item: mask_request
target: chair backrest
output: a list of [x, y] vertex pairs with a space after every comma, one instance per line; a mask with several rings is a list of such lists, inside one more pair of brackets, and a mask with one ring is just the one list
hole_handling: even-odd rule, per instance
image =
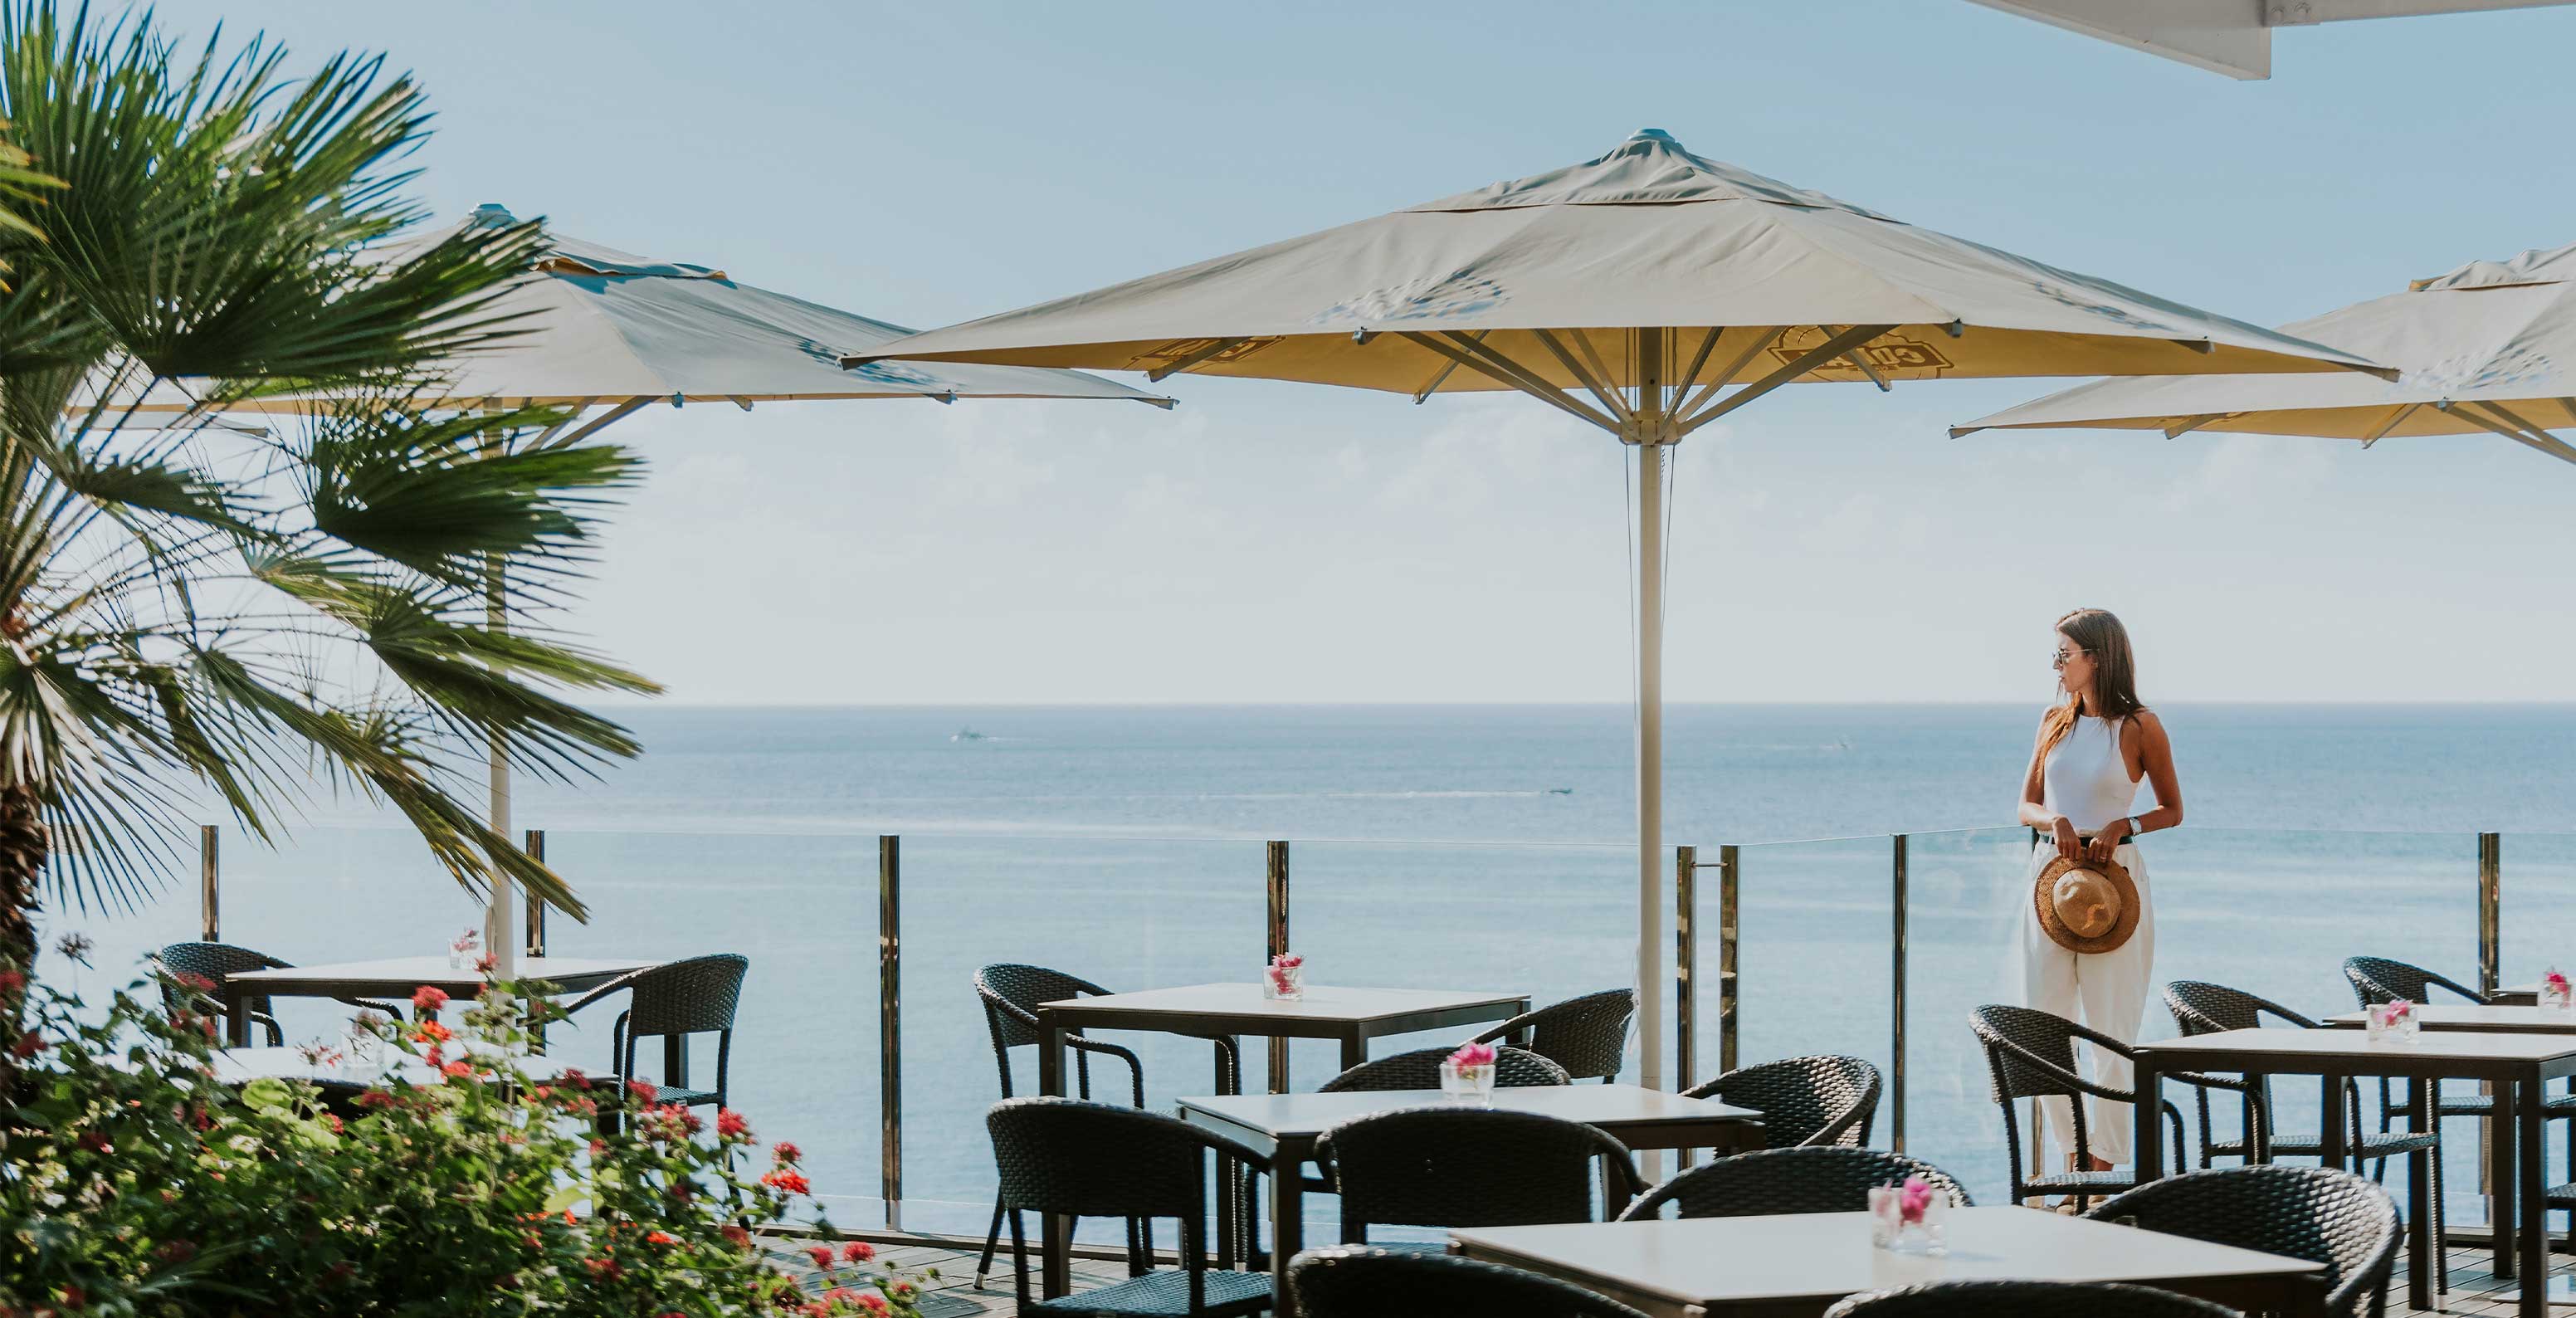
[[2022, 1007], [1990, 1004], [1972, 1010], [1970, 1025], [1987, 1049], [1992, 1095], [1998, 1102], [2049, 1096], [2079, 1097], [2081, 1092], [2063, 1079], [2028, 1065], [2011, 1050], [2017, 1046], [2043, 1062], [2072, 1074], [2078, 1074], [2074, 1048], [2079, 1035], [2075, 1023], [2047, 1012]]
[[628, 1013], [628, 1038], [731, 1030], [749, 961], [739, 954], [711, 954], [674, 961], [637, 973], [625, 983], [633, 994]]
[[2438, 987], [2472, 1002], [2484, 1001], [2480, 994], [2455, 981], [2425, 968], [2387, 958], [2356, 956], [2345, 959], [2342, 969], [2354, 989], [2360, 1005], [2366, 1007], [2400, 998], [2419, 1003], [2426, 1002], [2431, 989]]
[[1491, 1042], [1527, 1033], [1526, 1049], [1555, 1062], [1575, 1079], [1614, 1079], [1622, 1069], [1635, 1008], [1635, 991], [1623, 988], [1586, 994], [1519, 1015], [1476, 1037], [1479, 1042]]
[[2391, 1196], [2368, 1179], [2333, 1169], [2279, 1165], [2260, 1165], [2199, 1171], [2162, 1179], [2110, 1198], [2087, 1215], [2157, 1231], [2314, 1261], [2327, 1266], [2327, 1310], [2335, 1315], [2380, 1314], [2399, 1239], [2399, 1218]]
[[1955, 1207], [1971, 1206], [1969, 1195], [1954, 1177], [1927, 1163], [1897, 1153], [1820, 1145], [1747, 1152], [1683, 1171], [1631, 1204], [1619, 1217], [1622, 1222], [1660, 1218], [1666, 1205], [1685, 1218], [1866, 1211], [1871, 1188], [1902, 1184], [1908, 1177], [1921, 1177]]
[[1645, 1318], [1639, 1311], [1593, 1292], [1556, 1279], [1495, 1264], [1446, 1255], [1358, 1248], [1308, 1250], [1293, 1257], [1288, 1268], [1289, 1288], [1306, 1318], [1490, 1318], [1494, 1315], [1523, 1315], [1529, 1318]]
[[[290, 963], [247, 948], [217, 942], [191, 941], [165, 945], [154, 956], [173, 975], [194, 973], [220, 985], [228, 974], [245, 971], [288, 967]], [[165, 1010], [175, 1011], [187, 1006], [178, 996], [185, 991], [173, 983], [163, 982], [161, 989]], [[267, 1012], [271, 1004], [266, 995], [244, 999], [250, 1011]]]
[[1041, 1004], [1083, 996], [1106, 996], [1111, 990], [1073, 975], [1048, 968], [1014, 963], [999, 963], [983, 966], [975, 974], [975, 989], [983, 1005], [997, 1051], [1040, 1043], [1035, 1010]]
[[2277, 1003], [2241, 990], [2207, 982], [2175, 981], [2164, 986], [2164, 1001], [2185, 1036], [2262, 1027], [2266, 1015], [2298, 1028], [2319, 1028], [2318, 1022]]
[[[1456, 1050], [1446, 1046], [1404, 1052], [1365, 1062], [1344, 1071], [1318, 1087], [1318, 1092], [1372, 1092], [1439, 1089], [1441, 1063]], [[1496, 1048], [1496, 1086], [1501, 1087], [1527, 1087], [1571, 1084], [1567, 1071], [1555, 1063], [1532, 1052], [1506, 1046]]]
[[1173, 1117], [1117, 1105], [1050, 1097], [1004, 1099], [988, 1109], [987, 1124], [999, 1172], [1001, 1205], [1004, 1209], [1101, 1217], [1196, 1218], [1205, 1205], [1205, 1153], [1214, 1150], [1258, 1163], [1261, 1159], [1242, 1146]]
[[2077, 1283], [2017, 1280], [1962, 1280], [1937, 1282], [1852, 1296], [1828, 1310], [1824, 1318], [2060, 1318], [2080, 1314], [2091, 1318], [2235, 1318], [2236, 1311], [2205, 1300], [2143, 1286], [2119, 1283]]
[[1877, 1067], [1862, 1058], [1837, 1055], [1813, 1055], [1763, 1063], [1727, 1072], [1684, 1092], [1690, 1097], [1715, 1099], [1762, 1112], [1766, 1147], [1775, 1149], [1804, 1145], [1866, 1145], [1884, 1083]]
[[1587, 1222], [1594, 1220], [1591, 1173], [1595, 1159], [1610, 1159], [1613, 1174], [1636, 1180], [1630, 1153], [1619, 1141], [1592, 1126], [1540, 1114], [1452, 1105], [1401, 1109], [1354, 1119], [1328, 1131], [1317, 1144], [1317, 1161], [1329, 1168], [1342, 1199], [1345, 1218], [1355, 1224], [1455, 1227]]

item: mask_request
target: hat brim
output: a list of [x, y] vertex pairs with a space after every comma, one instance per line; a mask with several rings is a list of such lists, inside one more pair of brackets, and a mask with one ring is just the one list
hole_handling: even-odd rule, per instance
[[[2115, 861], [2093, 861], [2054, 856], [2033, 881], [2032, 896], [2035, 913], [2044, 932], [2057, 944], [2080, 954], [2103, 954], [2120, 948], [2134, 934], [2142, 914], [2136, 884], [2126, 869]], [[2067, 872], [2080, 869], [2103, 875], [2113, 885], [2120, 899], [2119, 912], [2111, 928], [2089, 939], [2076, 933], [2059, 918], [2050, 896], [2055, 880]]]

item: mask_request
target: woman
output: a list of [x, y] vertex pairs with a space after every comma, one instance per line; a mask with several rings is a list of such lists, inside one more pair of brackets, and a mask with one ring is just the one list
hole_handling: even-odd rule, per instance
[[[2117, 617], [2101, 609], [2078, 609], [2057, 620], [2054, 662], [2064, 700], [2042, 718], [2019, 809], [2019, 822], [2046, 835], [2036, 846], [2022, 892], [2055, 857], [2119, 863], [2135, 883], [2141, 913], [2134, 932], [2121, 946], [2095, 956], [2063, 947], [2044, 931], [2030, 899], [2021, 899], [2020, 965], [2024, 1004], [2080, 1023], [2126, 1043], [2137, 1038], [2151, 978], [2154, 909], [2145, 866], [2133, 838], [2183, 822], [2182, 800], [2166, 729], [2136, 696], [2131, 642]], [[2069, 1151], [2071, 1170], [2108, 1170], [2127, 1159], [2132, 1126], [2127, 1105], [2093, 1101], [2086, 1127], [2094, 1157], [2089, 1168], [2074, 1165], [2072, 1113], [2063, 1099], [2043, 1102], [2058, 1146]], [[2126, 1060], [2098, 1055], [2093, 1074], [2106, 1088], [2127, 1089], [2132, 1082]], [[2140, 780], [2151, 780], [2156, 808], [2140, 814], [2132, 807]]]

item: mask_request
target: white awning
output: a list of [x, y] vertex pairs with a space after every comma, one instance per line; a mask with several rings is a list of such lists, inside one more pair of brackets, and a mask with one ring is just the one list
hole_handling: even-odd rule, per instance
[[2271, 74], [2271, 32], [2275, 28], [2341, 21], [2565, 5], [2572, 0], [1972, 0], [1977, 3], [2241, 79], [2266, 79]]

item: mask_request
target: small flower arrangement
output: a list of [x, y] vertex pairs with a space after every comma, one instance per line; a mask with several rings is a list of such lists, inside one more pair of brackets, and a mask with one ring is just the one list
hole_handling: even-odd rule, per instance
[[2421, 1022], [2411, 1001], [2400, 998], [2368, 1008], [2366, 1020], [2368, 1038], [2374, 1041], [2385, 1040], [2408, 1043], [2420, 1035]]
[[1933, 1186], [1919, 1176], [1908, 1176], [1901, 1184], [1873, 1187], [1869, 1193], [1873, 1245], [1899, 1252], [1944, 1253], [1942, 1225], [1940, 1219], [1942, 1200]]
[[1491, 1043], [1471, 1042], [1462, 1045], [1441, 1062], [1440, 1074], [1442, 1090], [1455, 1099], [1489, 1103], [1496, 1079], [1497, 1051]]
[[1304, 962], [1302, 955], [1283, 952], [1273, 957], [1265, 971], [1264, 985], [1265, 997], [1272, 1000], [1289, 1001], [1303, 1000], [1304, 992], [1303, 984]]
[[480, 949], [480, 932], [469, 926], [451, 944], [449, 951], [449, 966], [451, 970], [463, 970], [474, 964], [478, 957]]
[[2553, 966], [2541, 979], [2538, 1000], [2539, 1005], [2544, 1009], [2565, 1012], [2576, 1004], [2576, 994], [2571, 994], [2571, 986], [2568, 977]]

